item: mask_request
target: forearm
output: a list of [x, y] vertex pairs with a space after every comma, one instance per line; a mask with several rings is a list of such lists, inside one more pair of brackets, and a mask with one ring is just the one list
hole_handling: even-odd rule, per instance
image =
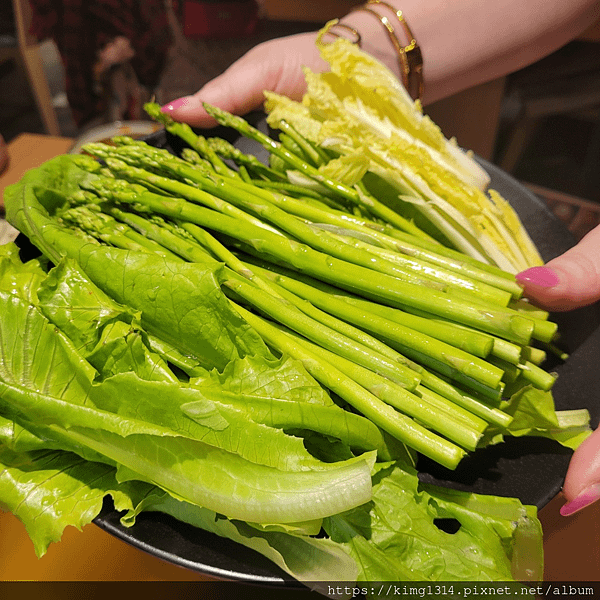
[[[425, 86], [423, 102], [427, 104], [483, 82], [491, 80], [535, 62], [575, 38], [600, 17], [600, 3], [596, 0], [571, 0], [567, 2], [555, 0], [498, 0], [494, 3], [477, 0], [388, 0], [388, 3], [401, 10], [410, 26], [423, 54]], [[377, 17], [363, 11], [355, 11], [342, 18], [341, 22], [351, 26], [360, 32], [363, 49], [380, 59], [399, 75], [399, 67], [396, 53]], [[395, 23], [391, 13], [382, 5], [373, 7], [380, 13], [390, 17], [390, 23]]]

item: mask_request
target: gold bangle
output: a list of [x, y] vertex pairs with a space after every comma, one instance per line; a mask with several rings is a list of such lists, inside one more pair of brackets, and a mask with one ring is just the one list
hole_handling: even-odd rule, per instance
[[[360, 11], [367, 12], [373, 15], [384, 25], [389, 39], [396, 51], [403, 85], [414, 100], [421, 99], [423, 95], [423, 62], [421, 50], [402, 12], [383, 0], [367, 0], [366, 3], [355, 8], [351, 12]], [[377, 5], [385, 6], [395, 15], [402, 28], [407, 41], [406, 45], [401, 43], [390, 20], [385, 14], [381, 14], [371, 7]], [[353, 43], [361, 46], [361, 36], [357, 30], [336, 20], [332, 23], [327, 32], [336, 37], [342, 37], [332, 28], [339, 27], [352, 33], [355, 39]]]
[[423, 79], [423, 62], [422, 53], [417, 41], [401, 10], [397, 9], [381, 0], [367, 0], [371, 4], [381, 4], [386, 6], [394, 12], [401, 26], [409, 43], [402, 48], [408, 62], [408, 81], [407, 89], [414, 100], [422, 98], [424, 82]]
[[345, 36], [343, 36], [334, 30], [336, 28], [342, 29], [346, 32], [348, 32], [354, 36], [354, 39], [349, 41], [354, 44], [360, 47], [362, 40], [360, 35], [358, 31], [354, 28], [346, 24], [339, 22], [339, 19], [334, 19], [326, 24], [322, 33], [320, 36], [321, 41], [326, 35], [331, 35], [337, 38], [343, 37], [345, 39], [349, 39]]

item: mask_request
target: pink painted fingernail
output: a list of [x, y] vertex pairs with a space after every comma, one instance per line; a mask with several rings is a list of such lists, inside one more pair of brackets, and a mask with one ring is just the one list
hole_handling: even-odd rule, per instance
[[161, 112], [168, 113], [173, 111], [189, 103], [189, 99], [187, 97], [183, 97], [174, 100], [166, 104], [161, 107]]
[[563, 505], [560, 510], [560, 514], [563, 516], [569, 516], [592, 504], [600, 499], [600, 484], [598, 483], [590, 486], [582, 491], [577, 497]]
[[532, 267], [516, 275], [517, 282], [524, 284], [528, 284], [543, 288], [550, 288], [556, 286], [560, 281], [559, 277], [551, 268], [542, 266], [538, 267]]

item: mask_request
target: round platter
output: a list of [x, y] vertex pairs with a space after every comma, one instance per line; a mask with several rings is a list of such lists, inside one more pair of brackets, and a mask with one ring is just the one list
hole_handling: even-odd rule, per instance
[[[215, 578], [269, 586], [301, 586], [296, 581], [261, 555], [240, 545], [188, 525], [160, 513], [141, 513], [133, 527], [127, 528], [120, 524], [120, 515], [108, 504], [94, 521], [99, 527], [127, 543], [169, 562]], [[572, 452], [552, 441], [541, 438], [509, 438], [504, 443], [479, 451], [463, 460], [456, 471], [451, 472], [427, 460], [419, 462], [420, 475], [423, 481], [478, 493], [519, 498], [524, 503], [543, 507], [560, 491]], [[598, 422], [599, 412], [593, 400], [600, 396], [600, 381], [593, 366], [600, 364], [600, 321], [596, 307], [589, 307], [581, 310], [551, 315], [558, 324], [561, 333], [560, 346], [571, 355], [565, 364], [548, 365], [559, 375], [553, 391], [557, 409], [589, 408], [593, 424]], [[555, 257], [574, 245], [574, 240], [561, 222], [553, 216], [544, 203], [516, 180], [487, 161], [479, 160], [491, 177], [490, 187], [498, 191], [515, 208], [545, 260]], [[146, 138], [151, 144], [178, 152], [177, 142], [162, 130]], [[232, 133], [221, 129], [208, 134], [229, 138], [246, 153], [247, 140], [231, 139]], [[261, 150], [253, 146], [252, 151], [261, 158]], [[259, 114], [254, 121], [261, 123]]]

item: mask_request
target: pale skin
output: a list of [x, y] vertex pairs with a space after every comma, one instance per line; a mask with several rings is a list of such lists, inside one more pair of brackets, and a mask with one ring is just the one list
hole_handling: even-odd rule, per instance
[[[476, 85], [510, 73], [536, 61], [576, 38], [600, 19], [600, 3], [596, 0], [499, 0], [495, 3], [476, 0], [387, 0], [403, 13], [421, 47], [424, 64], [424, 105], [428, 104]], [[177, 119], [202, 128], [215, 124], [202, 108], [203, 101], [237, 114], [260, 108], [263, 102], [263, 90], [271, 90], [299, 100], [305, 90], [302, 66], [318, 72], [326, 68], [315, 47], [316, 33], [307, 33], [269, 41], [257, 46], [194, 95], [172, 101], [162, 109]], [[568, 310], [600, 301], [600, 225], [588, 234], [572, 249], [541, 267], [517, 275], [528, 297], [538, 305], [554, 310]], [[564, 515], [579, 509], [600, 498], [600, 427], [576, 451], [570, 463], [563, 490], [567, 503], [563, 509]], [[342, 17], [341, 21], [360, 31], [363, 49], [379, 59], [399, 75], [396, 54], [377, 19], [368, 13], [358, 11]]]

